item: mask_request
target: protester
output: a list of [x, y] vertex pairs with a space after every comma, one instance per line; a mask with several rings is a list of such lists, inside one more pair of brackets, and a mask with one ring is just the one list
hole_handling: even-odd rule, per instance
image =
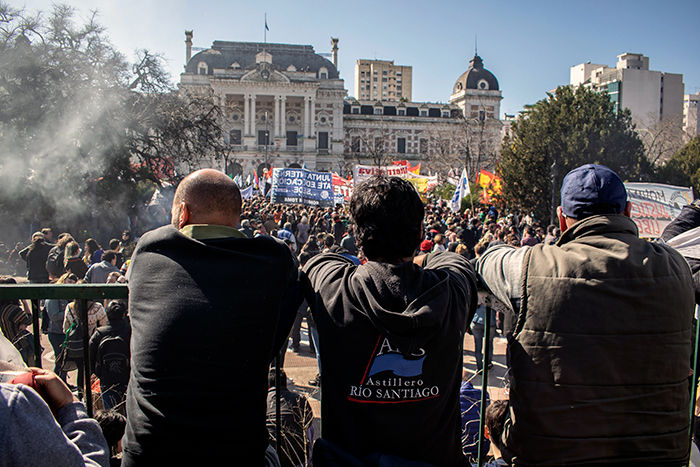
[[102, 249], [94, 239], [88, 238], [85, 243], [83, 260], [88, 267], [101, 261], [102, 255], [104, 251]]
[[[237, 185], [222, 172], [206, 169], [191, 173], [177, 186], [172, 209], [172, 225], [161, 227], [142, 236], [133, 255], [127, 276], [130, 290], [129, 313], [132, 327], [131, 350], [131, 375], [127, 392], [127, 427], [123, 442], [123, 465], [178, 465], [185, 459], [193, 459], [205, 465], [215, 465], [228, 458], [240, 465], [274, 465], [279, 459], [269, 446], [265, 418], [265, 405], [269, 364], [286, 342], [298, 307], [296, 296], [297, 266], [289, 249], [279, 241], [265, 235], [250, 239], [236, 229], [240, 222], [241, 198]], [[230, 353], [231, 343], [245, 351], [240, 355]]]
[[63, 233], [59, 235], [57, 243], [49, 252], [47, 257], [46, 266], [45, 266], [49, 275], [49, 280], [57, 280], [64, 272], [64, 265], [65, 248], [69, 243], [74, 241], [73, 237], [67, 233]]
[[[54, 371], [65, 383], [67, 380], [67, 372], [60, 367], [61, 357], [63, 350], [62, 345], [65, 338], [63, 327], [65, 312], [69, 302], [64, 299], [46, 299], [45, 305], [49, 319], [48, 335], [49, 341], [54, 351]], [[55, 282], [58, 284], [74, 284], [78, 282], [78, 277], [72, 273], [65, 273]]]
[[458, 254], [440, 252], [414, 258], [414, 254], [423, 237], [423, 204], [411, 183], [398, 178], [374, 178], [355, 188], [350, 207], [358, 245], [370, 261], [359, 267], [341, 255], [329, 253], [315, 256], [305, 265], [304, 293], [318, 327], [322, 368], [322, 442], [314, 452], [314, 462], [322, 462], [342, 450], [359, 459], [375, 453], [442, 466], [462, 465], [459, 393], [462, 371], [462, 348], [464, 331], [476, 308], [475, 275], [468, 261]]
[[126, 392], [129, 376], [129, 371], [131, 327], [126, 318], [127, 314], [127, 303], [120, 300], [111, 300], [105, 310], [108, 321], [107, 325], [97, 328], [90, 338], [89, 349], [91, 373], [96, 375], [100, 381], [101, 398], [105, 410], [110, 410], [120, 405]]
[[485, 464], [485, 467], [499, 467], [511, 465], [502, 457], [502, 452], [504, 448], [502, 437], [508, 413], [508, 402], [505, 400], [495, 400], [487, 407], [485, 417], [485, 437], [490, 441], [491, 447], [494, 457], [494, 461]]
[[[280, 462], [282, 467], [304, 466], [309, 464], [311, 443], [314, 435], [312, 424], [314, 418], [312, 408], [306, 397], [301, 394], [289, 390], [287, 386], [287, 376], [285, 370], [280, 370], [280, 397], [281, 431]], [[276, 414], [277, 410], [276, 397], [277, 388], [275, 370], [271, 369], [269, 376], [269, 389], [267, 397], [267, 427], [272, 446], [276, 448], [277, 444], [276, 437]]]
[[85, 276], [85, 280], [89, 283], [102, 284], [106, 283], [109, 275], [114, 272], [119, 273], [120, 269], [116, 267], [117, 253], [111, 249], [103, 253], [101, 261], [90, 266]]
[[517, 249], [504, 244], [488, 249], [476, 264], [487, 285], [502, 302], [510, 305], [520, 314], [510, 347], [511, 380], [509, 420], [506, 424], [504, 458], [517, 466], [554, 465], [647, 464], [684, 465], [689, 451], [689, 422], [690, 392], [688, 384], [694, 293], [691, 272], [684, 258], [672, 248], [640, 239], [636, 225], [629, 217], [631, 208], [623, 182], [611, 169], [591, 163], [572, 170], [562, 181], [561, 204], [557, 209], [562, 235], [556, 245]]
[[77, 242], [74, 241], [69, 243], [66, 247], [64, 258], [65, 264], [64, 270], [73, 274], [80, 279], [84, 279], [88, 269], [88, 267], [81, 257], [81, 250]]
[[21, 252], [26, 252], [22, 257], [27, 262], [27, 276], [30, 283], [49, 283], [49, 273], [46, 269], [46, 264], [49, 252], [53, 248], [46, 243], [44, 235], [40, 232], [35, 232], [32, 237], [32, 244], [26, 249]]

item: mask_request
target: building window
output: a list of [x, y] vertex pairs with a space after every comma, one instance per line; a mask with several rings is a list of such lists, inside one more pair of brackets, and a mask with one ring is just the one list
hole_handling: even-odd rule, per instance
[[378, 73], [377, 69], [376, 71], [375, 69], [373, 72], [374, 75], [377, 75]]
[[361, 95], [361, 98], [364, 98], [365, 96], [365, 95], [363, 92]]
[[397, 152], [403, 154], [407, 153], [406, 152], [406, 138], [402, 137], [398, 137], [400, 138], [397, 138]]
[[329, 145], [328, 136], [329, 136], [328, 132], [319, 132], [318, 135], [318, 149], [328, 149]]
[[419, 152], [422, 154], [426, 154], [428, 151], [428, 139], [424, 138], [420, 138], [419, 143]]
[[384, 82], [388, 82], [388, 78], [384, 77], [383, 77], [382, 81]]
[[[351, 109], [351, 113], [354, 114], [359, 114], [360, 109], [357, 107], [355, 107]], [[362, 96], [364, 97], [364, 93]]]
[[427, 117], [428, 115], [428, 111], [426, 110], [420, 110], [420, 116], [423, 117]]
[[484, 121], [485, 119], [485, 112], [482, 110], [479, 111], [479, 115], [478, 117], [480, 121]]
[[406, 113], [405, 109], [398, 109], [398, 115], [401, 116], [405, 116], [406, 114]]
[[448, 111], [442, 111], [442, 117], [445, 118], [449, 118], [450, 116], [450, 112]]
[[374, 114], [377, 115], [382, 115], [382, 108], [380, 107], [376, 107], [374, 110]]
[[198, 74], [201, 75], [206, 75], [208, 70], [208, 67], [206, 63], [204, 62], [200, 62], [198, 65]]
[[365, 87], [363, 86], [360, 87], [361, 90], [365, 90]]
[[287, 131], [286, 134], [286, 143], [287, 147], [296, 147], [297, 145], [297, 132], [295, 131]]
[[320, 73], [320, 79], [327, 79], [327, 74], [325, 72], [321, 72], [323, 73]]
[[242, 144], [241, 139], [241, 130], [231, 130], [229, 133], [229, 140], [231, 145], [240, 145]]
[[398, 76], [402, 76], [402, 72], [396, 72], [397, 77]]
[[387, 70], [383, 70], [383, 75], [387, 75], [388, 74]]
[[383, 147], [383, 138], [379, 137], [375, 137], [374, 140], [374, 145], [375, 153], [383, 153], [384, 148]]
[[356, 136], [352, 137], [351, 144], [351, 150], [352, 154], [357, 154], [360, 152], [361, 146], [361, 141], [360, 137]]
[[269, 145], [269, 131], [263, 130], [259, 130], [258, 133], [258, 145]]
[[378, 78], [376, 77], [374, 77], [374, 82], [377, 82], [378, 80]]
[[397, 91], [402, 91], [402, 86], [397, 86]]

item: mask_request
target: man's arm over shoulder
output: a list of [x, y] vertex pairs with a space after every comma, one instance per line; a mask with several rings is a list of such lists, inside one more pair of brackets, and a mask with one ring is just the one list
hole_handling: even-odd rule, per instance
[[423, 267], [427, 270], [442, 270], [449, 274], [453, 290], [464, 294], [464, 302], [468, 307], [467, 323], [470, 323], [477, 308], [477, 283], [476, 274], [473, 267], [467, 259], [461, 255], [451, 252], [435, 252], [425, 255], [422, 261]]
[[523, 260], [530, 247], [516, 248], [509, 245], [497, 245], [487, 249], [481, 257], [477, 260], [476, 265], [477, 272], [481, 275], [484, 281], [494, 295], [502, 302], [509, 305], [514, 300], [519, 300], [521, 297], [522, 285], [522, 266]]

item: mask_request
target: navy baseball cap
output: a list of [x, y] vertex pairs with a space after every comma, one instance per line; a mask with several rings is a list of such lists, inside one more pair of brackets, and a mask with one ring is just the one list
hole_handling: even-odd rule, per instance
[[605, 166], [593, 164], [587, 164], [573, 170], [566, 175], [562, 183], [561, 194], [561, 206], [563, 214], [572, 218], [579, 219], [598, 214], [619, 214], [623, 212], [627, 202], [627, 193], [623, 182], [615, 172]]

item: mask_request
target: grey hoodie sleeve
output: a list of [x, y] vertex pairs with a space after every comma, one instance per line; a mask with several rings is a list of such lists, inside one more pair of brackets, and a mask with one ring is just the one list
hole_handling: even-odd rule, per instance
[[82, 403], [76, 402], [64, 406], [58, 413], [58, 424], [48, 406], [33, 389], [23, 385], [1, 384], [0, 389], [0, 421], [0, 447], [0, 465], [63, 466], [109, 466], [109, 453], [107, 444], [98, 424], [94, 419], [88, 418]]
[[521, 297], [522, 287], [522, 265], [524, 256], [530, 247], [515, 248], [509, 245], [497, 245], [487, 249], [481, 257], [477, 260], [476, 267], [477, 271], [482, 277], [486, 284], [497, 298], [505, 304], [511, 304], [515, 301], [519, 301]]

